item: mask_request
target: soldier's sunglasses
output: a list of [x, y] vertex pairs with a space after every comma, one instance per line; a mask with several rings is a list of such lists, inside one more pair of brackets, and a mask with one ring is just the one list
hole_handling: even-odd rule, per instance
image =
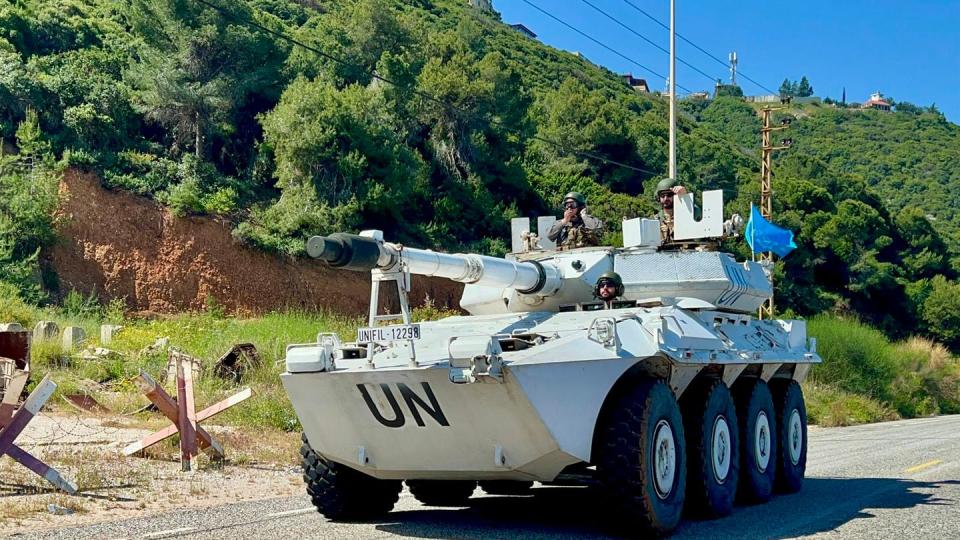
[[598, 287], [601, 288], [616, 288], [616, 286], [614, 282], [608, 280], [604, 280], [599, 283]]
[[576, 209], [578, 206], [576, 202], [572, 201], [571, 201], [564, 204], [564, 209]]

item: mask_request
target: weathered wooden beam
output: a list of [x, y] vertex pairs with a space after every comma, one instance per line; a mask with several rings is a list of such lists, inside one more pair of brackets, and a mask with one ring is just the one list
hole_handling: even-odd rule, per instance
[[17, 370], [13, 375], [7, 387], [4, 392], [3, 398], [0, 402], [0, 428], [4, 427], [12, 418], [17, 407], [18, 400], [29, 377], [29, 371]]

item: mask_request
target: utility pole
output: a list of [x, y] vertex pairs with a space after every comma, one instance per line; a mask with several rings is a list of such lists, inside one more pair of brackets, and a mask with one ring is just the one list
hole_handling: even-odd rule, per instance
[[675, 181], [677, 180], [676, 165], [676, 80], [675, 27], [675, 0], [671, 0], [670, 5], [670, 57], [669, 80], [669, 92], [670, 96], [669, 111], [670, 120], [669, 133], [669, 162], [668, 167], [669, 177]]
[[[760, 110], [763, 124], [761, 131], [762, 144], [760, 210], [761, 215], [768, 221], [772, 220], [771, 158], [774, 151], [788, 149], [792, 143], [792, 139], [783, 139], [780, 145], [774, 146], [771, 139], [771, 133], [787, 129], [792, 120], [790, 117], [783, 118], [779, 126], [771, 126], [772, 112], [783, 109], [783, 107], [774, 108], [766, 107]], [[772, 319], [774, 315], [774, 303], [773, 294], [759, 309], [758, 319]], [[772, 273], [773, 255], [770, 251], [758, 255], [762, 264], [765, 260], [769, 264]]]

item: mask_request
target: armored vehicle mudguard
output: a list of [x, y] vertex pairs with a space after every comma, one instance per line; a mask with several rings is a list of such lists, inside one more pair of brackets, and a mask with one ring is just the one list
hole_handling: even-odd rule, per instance
[[[506, 258], [438, 253], [385, 242], [379, 231], [311, 238], [307, 252], [335, 267], [372, 272], [370, 321], [353, 342], [322, 332], [315, 343], [288, 346], [282, 381], [305, 431], [303, 454], [307, 488], [319, 510], [332, 519], [371, 515], [391, 509], [404, 480], [417, 498], [428, 504], [462, 504], [478, 483], [490, 493], [523, 492], [532, 483], [587, 479], [602, 486], [621, 522], [653, 532], [666, 533], [678, 524], [685, 504], [692, 512], [714, 517], [730, 513], [735, 499], [762, 503], [776, 490], [800, 490], [806, 462], [806, 415], [800, 385], [812, 364], [821, 361], [802, 321], [756, 320], [751, 314], [773, 294], [767, 270], [755, 262], [738, 262], [725, 252], [691, 249], [672, 251], [661, 249], [657, 222], [625, 221], [625, 246], [559, 250], [547, 245], [522, 220], [515, 228], [513, 253]], [[461, 305], [470, 315], [413, 324], [407, 299], [411, 274], [439, 276], [467, 283]], [[692, 218], [692, 195], [678, 199], [678, 236], [717, 231], [717, 196], [707, 193], [701, 229]], [[613, 270], [623, 279], [623, 294], [612, 302], [593, 297], [595, 279]], [[377, 314], [380, 286], [393, 283], [400, 295], [401, 314]]]

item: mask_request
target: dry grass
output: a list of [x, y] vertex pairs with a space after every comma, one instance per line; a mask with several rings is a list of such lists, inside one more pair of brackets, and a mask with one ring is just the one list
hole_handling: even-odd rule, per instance
[[22, 524], [25, 520], [33, 518], [40, 513], [49, 512], [49, 505], [53, 505], [57, 508], [67, 509], [70, 513], [81, 513], [86, 512], [88, 508], [83, 498], [69, 496], [57, 493], [51, 493], [22, 499], [5, 501], [0, 507], [0, 525]]
[[921, 358], [926, 358], [925, 366], [932, 370], [941, 370], [951, 364], [955, 364], [956, 360], [949, 351], [946, 346], [923, 337], [914, 336], [901, 343], [897, 347], [899, 352], [904, 353], [910, 357]]
[[279, 430], [263, 430], [254, 434], [236, 429], [218, 434], [218, 439], [222, 444], [229, 458], [229, 463], [236, 465], [268, 465], [291, 466], [299, 463], [299, 449], [301, 442], [299, 434], [286, 432]]

